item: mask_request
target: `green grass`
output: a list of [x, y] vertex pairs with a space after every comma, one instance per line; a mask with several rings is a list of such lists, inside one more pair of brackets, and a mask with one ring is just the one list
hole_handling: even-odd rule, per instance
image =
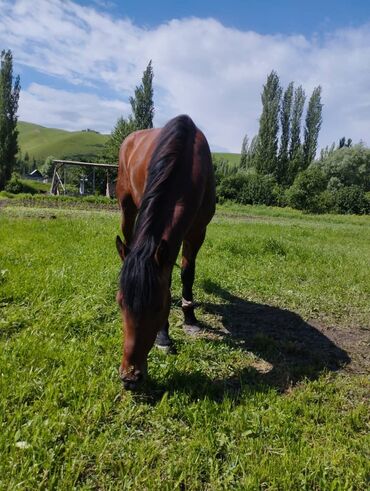
[[213, 152], [213, 156], [214, 155], [218, 158], [227, 160], [233, 167], [236, 166], [238, 166], [240, 162], [240, 154], [234, 153], [217, 152]]
[[49, 192], [50, 190], [50, 183], [46, 183], [34, 180], [28, 179], [20, 179], [20, 181], [29, 191], [27, 192], [30, 192], [34, 194], [45, 194]]
[[63, 159], [88, 159], [92, 160], [100, 156], [103, 150], [108, 135], [79, 131], [73, 132], [52, 128], [48, 128], [31, 123], [23, 122], [18, 122], [19, 139], [19, 143], [23, 158], [27, 151], [31, 160], [33, 158], [42, 162], [47, 157], [52, 155], [56, 158]]
[[[198, 259], [195, 294], [200, 303], [198, 314], [209, 334], [189, 340], [181, 329], [179, 268], [174, 269], [173, 304], [169, 321], [179, 354], [167, 357], [153, 348], [149, 361], [150, 381], [141, 394], [123, 392], [117, 374], [121, 353], [121, 327], [115, 296], [120, 265], [113, 241], [119, 229], [119, 213], [12, 207], [2, 208], [0, 218], [0, 489], [168, 489], [365, 490], [368, 482], [368, 382], [362, 370], [332, 371], [346, 358], [340, 336], [361, 336], [369, 325], [369, 217], [309, 216], [296, 211], [227, 205], [219, 208]], [[336, 343], [317, 326], [324, 325], [337, 334]]]

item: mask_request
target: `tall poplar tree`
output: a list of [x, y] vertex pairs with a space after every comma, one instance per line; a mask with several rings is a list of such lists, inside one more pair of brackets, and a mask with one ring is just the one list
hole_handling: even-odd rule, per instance
[[241, 150], [240, 164], [240, 168], [244, 170], [247, 166], [248, 150], [248, 146], [249, 142], [247, 134], [246, 134], [243, 139]]
[[318, 138], [322, 122], [322, 113], [321, 92], [321, 86], [319, 86], [314, 89], [310, 98], [306, 114], [303, 151], [303, 167], [307, 168], [314, 159], [316, 154], [318, 142]]
[[288, 151], [289, 151], [289, 147], [291, 124], [292, 101], [293, 99], [293, 81], [288, 86], [284, 93], [282, 101], [280, 118], [281, 128], [281, 134], [279, 154], [277, 171], [276, 176], [279, 183], [285, 183], [288, 165], [289, 156]]
[[117, 162], [119, 150], [123, 141], [128, 135], [136, 130], [153, 128], [154, 105], [153, 100], [153, 90], [152, 83], [154, 74], [151, 60], [143, 73], [142, 82], [135, 90], [134, 97], [130, 97], [130, 101], [132, 109], [132, 114], [126, 119], [122, 117], [118, 118], [115, 126], [111, 133], [110, 137], [105, 144], [104, 159], [110, 162]]
[[5, 184], [10, 177], [13, 169], [16, 163], [16, 155], [18, 151], [18, 145], [17, 116], [18, 104], [20, 89], [20, 81], [19, 76], [16, 77], [13, 85], [13, 58], [10, 50], [6, 51], [4, 49], [1, 53], [0, 82], [0, 190], [4, 188]]
[[152, 62], [150, 61], [143, 74], [142, 83], [138, 86], [135, 89], [134, 97], [130, 97], [130, 101], [132, 109], [133, 117], [135, 123], [136, 129], [147, 129], [153, 127], [154, 107], [153, 98], [153, 86], [152, 86], [154, 74], [153, 73]]
[[268, 76], [261, 95], [262, 105], [262, 113], [260, 119], [258, 138], [258, 144], [256, 158], [256, 171], [263, 174], [275, 174], [277, 166], [278, 134], [279, 128], [279, 110], [281, 94], [282, 90], [280, 86], [279, 78], [276, 72], [272, 71]]
[[306, 95], [301, 85], [295, 89], [292, 109], [291, 126], [290, 138], [289, 155], [289, 160], [287, 180], [288, 184], [292, 183], [297, 173], [302, 167], [303, 155], [301, 141], [301, 123], [305, 101]]

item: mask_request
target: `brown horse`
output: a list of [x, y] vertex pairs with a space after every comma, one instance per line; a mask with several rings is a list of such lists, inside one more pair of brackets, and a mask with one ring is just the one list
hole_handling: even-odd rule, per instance
[[172, 270], [182, 244], [181, 278], [182, 282], [182, 307], [185, 326], [196, 326], [192, 290], [195, 272], [195, 259], [205, 237], [206, 228], [215, 211], [215, 185], [210, 151], [206, 138], [189, 117], [182, 115], [169, 121], [164, 128], [138, 131], [126, 138], [120, 149], [118, 177], [116, 192], [122, 212], [122, 228], [125, 244], [118, 236], [116, 242], [118, 251], [123, 261], [117, 300], [121, 308], [124, 324], [123, 358], [120, 368], [120, 375], [126, 389], [133, 389], [146, 374], [147, 356], [154, 343], [169, 350], [172, 344], [168, 331], [168, 319], [171, 298], [170, 291]]

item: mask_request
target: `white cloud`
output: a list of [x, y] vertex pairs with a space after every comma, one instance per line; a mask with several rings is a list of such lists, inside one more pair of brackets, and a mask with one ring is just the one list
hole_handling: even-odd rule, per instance
[[[187, 112], [205, 132], [212, 145], [238, 152], [244, 134], [254, 135], [257, 131], [261, 105], [260, 92], [267, 75], [273, 68], [277, 71], [285, 87], [291, 80], [303, 85], [309, 95], [316, 85], [322, 85], [324, 109], [321, 144], [326, 145], [344, 135], [356, 141], [368, 138], [370, 113], [370, 25], [355, 29], [350, 28], [331, 33], [321, 39], [308, 39], [303, 36], [267, 35], [227, 28], [216, 20], [192, 18], [172, 21], [149, 30], [137, 27], [128, 18], [115, 19], [90, 7], [83, 7], [70, 1], [20, 0], [13, 3], [0, 0], [2, 15], [0, 22], [0, 44], [12, 49], [16, 62], [79, 86], [79, 93], [53, 90], [35, 84], [23, 91], [20, 108], [20, 118], [70, 129], [80, 129], [82, 124], [99, 129], [110, 129], [120, 114], [128, 111], [127, 97], [138, 82], [149, 59], [153, 60], [155, 79], [156, 124], [161, 125], [169, 118], [181, 112]], [[106, 99], [86, 93], [85, 87], [107, 87]]]
[[39, 84], [32, 84], [27, 90], [21, 91], [20, 100], [20, 105], [21, 109], [20, 114], [22, 120], [28, 121], [47, 126], [66, 129], [73, 131], [89, 128], [105, 133], [111, 130], [112, 122], [115, 123], [118, 114], [129, 115], [130, 105], [120, 100], [103, 99], [93, 94], [89, 94], [82, 92], [78, 92], [74, 93], [62, 90], [58, 90]]

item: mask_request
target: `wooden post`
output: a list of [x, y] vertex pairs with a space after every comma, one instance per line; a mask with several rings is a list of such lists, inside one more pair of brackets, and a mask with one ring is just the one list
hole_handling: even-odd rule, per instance
[[106, 174], [107, 178], [106, 179], [106, 197], [110, 198], [111, 197], [110, 194], [110, 189], [109, 176], [109, 172], [107, 169]]

